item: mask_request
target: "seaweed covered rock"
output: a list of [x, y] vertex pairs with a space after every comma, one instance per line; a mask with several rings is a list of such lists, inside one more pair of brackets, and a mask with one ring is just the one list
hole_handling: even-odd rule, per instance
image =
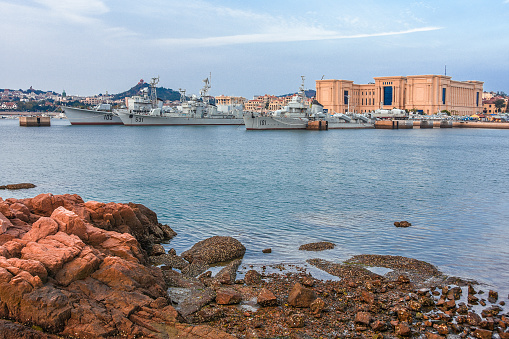
[[299, 248], [299, 250], [313, 251], [321, 251], [331, 249], [333, 249], [335, 246], [336, 245], [330, 242], [315, 242], [317, 243], [312, 243], [301, 245]]
[[209, 265], [240, 258], [244, 255], [246, 248], [237, 240], [231, 237], [223, 236], [215, 236], [196, 243], [191, 249], [190, 249], [182, 253], [182, 257], [191, 263], [194, 261], [203, 261]]

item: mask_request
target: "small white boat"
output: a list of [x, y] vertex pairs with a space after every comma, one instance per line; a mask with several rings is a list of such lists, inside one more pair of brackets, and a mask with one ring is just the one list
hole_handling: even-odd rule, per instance
[[123, 124], [119, 117], [112, 112], [110, 104], [101, 104], [92, 109], [84, 109], [72, 107], [64, 106], [60, 106], [65, 115], [72, 125], [121, 125]]

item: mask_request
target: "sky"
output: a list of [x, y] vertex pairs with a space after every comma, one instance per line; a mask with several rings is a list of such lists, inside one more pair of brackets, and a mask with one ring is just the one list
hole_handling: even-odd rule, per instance
[[454, 80], [484, 80], [484, 91], [509, 91], [509, 0], [437, 0], [423, 1], [401, 0], [360, 0], [354, 1], [332, 0], [271, 0], [234, 1], [230, 0], [0, 0], [0, 88], [50, 90], [75, 95], [115, 94], [131, 88], [141, 79], [148, 81], [153, 77], [159, 77], [159, 86], [175, 89], [183, 88], [190, 94], [198, 94], [205, 78], [211, 76], [211, 95], [243, 96], [249, 99], [257, 95], [269, 94], [280, 95], [297, 91], [304, 75], [306, 89], [314, 89], [316, 79], [343, 79], [365, 84], [373, 81], [373, 77], [430, 74], [446, 74]]

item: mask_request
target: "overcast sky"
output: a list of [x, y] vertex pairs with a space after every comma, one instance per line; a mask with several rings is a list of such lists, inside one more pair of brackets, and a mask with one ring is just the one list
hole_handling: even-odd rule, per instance
[[446, 64], [448, 74], [455, 80], [484, 80], [484, 90], [509, 92], [509, 0], [465, 0], [415, 1], [407, 0], [309, 1], [258, 0], [246, 1], [220, 0], [0, 0], [0, 88], [25, 89], [30, 87], [78, 95], [91, 95], [108, 92], [113, 94], [129, 89], [141, 79], [149, 81], [151, 77], [160, 76], [160, 86], [174, 89], [183, 88], [190, 94], [199, 92], [203, 79], [212, 74], [211, 95], [234, 95], [249, 98], [266, 93], [278, 95], [297, 91], [303, 74], [306, 78], [305, 88], [315, 89], [315, 79], [346, 79], [361, 84], [373, 81], [373, 77], [427, 74], [444, 74]]

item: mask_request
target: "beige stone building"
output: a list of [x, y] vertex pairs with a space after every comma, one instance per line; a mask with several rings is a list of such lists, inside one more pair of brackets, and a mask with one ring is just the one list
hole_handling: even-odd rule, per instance
[[227, 96], [221, 95], [215, 97], [216, 103], [218, 105], [229, 105], [244, 104], [246, 101], [247, 100], [243, 97]]
[[[253, 111], [260, 112], [281, 110], [291, 101], [295, 94], [290, 95], [282, 97], [275, 96], [266, 94], [262, 96], [258, 96], [251, 100], [246, 101], [244, 105], [246, 111]], [[305, 104], [310, 106], [314, 98], [306, 98]]]
[[471, 115], [482, 111], [483, 82], [477, 81], [453, 81], [450, 76], [436, 75], [418, 75], [410, 76], [374, 77], [375, 82], [367, 84], [356, 84], [348, 80], [316, 80], [316, 99], [331, 113], [339, 113], [352, 112], [361, 113], [370, 112], [380, 108], [385, 109], [397, 108], [420, 112], [424, 114], [433, 114], [445, 110], [457, 115]]

